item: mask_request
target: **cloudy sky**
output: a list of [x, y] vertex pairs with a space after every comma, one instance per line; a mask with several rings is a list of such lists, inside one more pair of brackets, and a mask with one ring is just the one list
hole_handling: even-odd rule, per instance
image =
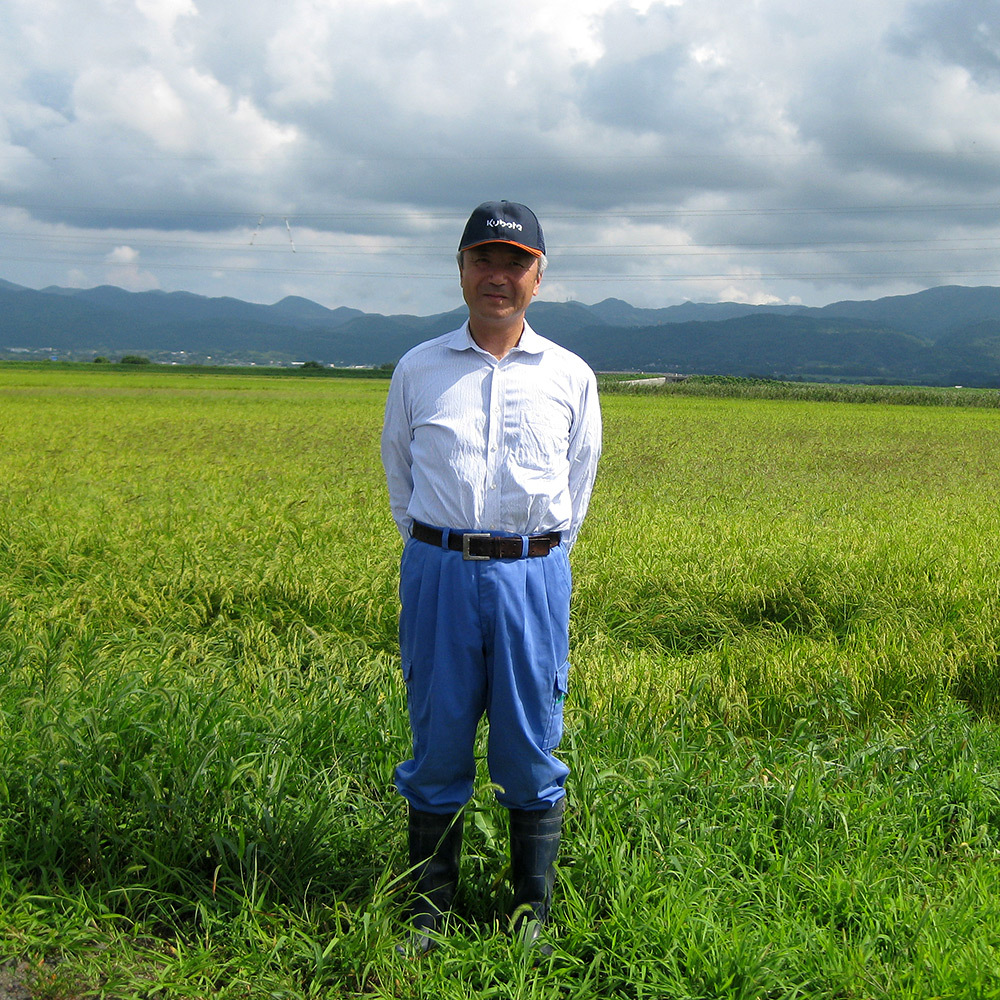
[[183, 290], [270, 303], [290, 294], [374, 312], [430, 314], [460, 305], [454, 250], [466, 216], [481, 201], [505, 198], [532, 205], [544, 225], [551, 262], [542, 297], [591, 303], [612, 296], [650, 307], [685, 301], [825, 302], [905, 293], [940, 284], [1000, 285], [1000, 0], [506, 0], [29, 0], [0, 0], [0, 278], [32, 287], [112, 283], [134, 290]]

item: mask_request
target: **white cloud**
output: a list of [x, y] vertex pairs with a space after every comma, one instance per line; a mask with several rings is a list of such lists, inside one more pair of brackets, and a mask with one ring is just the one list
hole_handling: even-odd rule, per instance
[[731, 285], [721, 290], [718, 301], [724, 301], [752, 305], [772, 305], [787, 304], [777, 296], [757, 290], [749, 290]]
[[140, 253], [132, 247], [122, 245], [116, 247], [106, 255], [107, 268], [105, 272], [107, 282], [132, 291], [146, 291], [160, 288], [160, 284], [156, 277], [149, 272], [141, 270], [139, 266]]
[[295, 139], [295, 130], [269, 121], [244, 98], [236, 99], [212, 77], [191, 69], [178, 70], [170, 77], [161, 70], [150, 66], [142, 66], [122, 72], [95, 66], [79, 76], [74, 92], [77, 115], [84, 128], [122, 139], [125, 133], [132, 133], [142, 144], [139, 149], [150, 149], [180, 156], [199, 154], [210, 157], [252, 160], [256, 154], [273, 154]]
[[196, 15], [197, 11], [194, 3], [189, 0], [135, 0], [137, 9], [156, 26], [163, 35], [171, 35], [179, 18]]
[[[991, 252], [1000, 236], [1000, 204], [1000, 44], [993, 0], [855, 0], [804, 6], [800, 0], [514, 0], [502, 8], [484, 0], [303, 0], [247, 0], [237, 7], [225, 0], [2, 0], [11, 27], [0, 36], [0, 204], [18, 209], [0, 242], [0, 276], [36, 285], [76, 278], [100, 281], [116, 266], [135, 282], [274, 301], [290, 289], [332, 305], [433, 312], [458, 302], [450, 256], [466, 214], [480, 200], [508, 196], [538, 209], [554, 252], [544, 295], [590, 301], [612, 295], [652, 306], [695, 297], [810, 302], [960, 280], [1000, 283]], [[118, 245], [141, 255], [132, 261], [104, 259]], [[284, 219], [296, 235], [293, 256]]]
[[139, 259], [139, 253], [131, 247], [123, 246], [117, 246], [107, 256], [108, 262], [113, 264], [128, 265], [133, 265]]

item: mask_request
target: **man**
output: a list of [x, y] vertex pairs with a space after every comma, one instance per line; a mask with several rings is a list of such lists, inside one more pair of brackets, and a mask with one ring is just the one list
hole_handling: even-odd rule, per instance
[[500, 803], [510, 811], [511, 872], [514, 892], [514, 929], [534, 944], [548, 915], [562, 825], [568, 768], [553, 755], [562, 735], [562, 705], [567, 686], [570, 577], [568, 554], [587, 510], [601, 445], [601, 423], [595, 376], [580, 358], [533, 332], [524, 315], [538, 289], [546, 262], [542, 230], [535, 215], [524, 205], [505, 201], [480, 204], [469, 219], [459, 245], [459, 274], [470, 319], [459, 329], [415, 347], [401, 359], [394, 372], [386, 407], [381, 447], [393, 517], [405, 542], [400, 571], [400, 647], [413, 742], [412, 757], [395, 769], [396, 787], [409, 803], [409, 854], [416, 881], [407, 954], [428, 951], [452, 904], [458, 880], [463, 808], [473, 794], [475, 732], [484, 711], [489, 721], [488, 766]]

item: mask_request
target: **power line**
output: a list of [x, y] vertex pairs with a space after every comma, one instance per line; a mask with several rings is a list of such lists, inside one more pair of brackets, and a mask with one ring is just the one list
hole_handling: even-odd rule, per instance
[[[959, 268], [946, 270], [816, 271], [745, 272], [739, 270], [699, 273], [647, 273], [639, 274], [617, 273], [558, 273], [551, 276], [561, 281], [586, 283], [597, 282], [672, 282], [734, 280], [788, 280], [893, 278], [926, 279], [993, 276], [1000, 274], [1000, 266], [992, 268]], [[77, 258], [41, 258], [13, 256], [0, 252], [0, 260], [15, 260], [22, 262], [70, 265], [95, 264], [105, 267], [136, 267], [161, 270], [267, 274], [308, 275], [332, 277], [356, 277], [416, 280], [455, 281], [454, 274], [399, 271], [372, 271], [301, 267], [289, 268], [168, 262], [123, 264], [104, 259], [83, 261]]]
[[[73, 210], [89, 216], [161, 216], [176, 223], [183, 219], [246, 220], [247, 239], [182, 237], [155, 230], [138, 233], [117, 227], [103, 234], [95, 229], [72, 232], [26, 233], [0, 231], [9, 242], [0, 259], [62, 266], [111, 267], [123, 265], [107, 258], [108, 247], [122, 243], [151, 255], [128, 265], [148, 270], [176, 270], [442, 281], [454, 244], [410, 242], [408, 236], [358, 234], [355, 240], [343, 233], [330, 242], [314, 229], [318, 222], [339, 223], [341, 228], [372, 221], [417, 224], [465, 217], [448, 211], [350, 211], [323, 213], [200, 212], [177, 209], [153, 213], [146, 209], [114, 209], [91, 206]], [[915, 255], [967, 256], [998, 253], [1000, 236], [877, 239], [736, 241], [693, 243], [675, 241], [569, 245], [554, 252], [552, 276], [567, 282], [593, 282], [856, 279], [888, 277], [922, 279], [997, 274], [990, 261], [965, 267], [916, 269], [904, 263]], [[808, 208], [779, 207], [546, 212], [547, 219], [645, 222], [710, 217], [807, 216], [886, 213], [976, 212], [980, 220], [984, 214], [1000, 212], [998, 204], [863, 205]], [[879, 254], [901, 262], [897, 269], [858, 271], [815, 266], [815, 259], [858, 259]], [[733, 266], [725, 272], [681, 273], [661, 270], [677, 262], [729, 257]], [[657, 270], [644, 273], [612, 273], [606, 267], [596, 274], [589, 263], [642, 260]], [[810, 270], [755, 270], [750, 264], [781, 257], [814, 264]], [[431, 257], [442, 262], [441, 271], [394, 270], [391, 261]], [[209, 262], [155, 260], [158, 250], [211, 258]], [[298, 267], [274, 266], [267, 258], [297, 256]], [[18, 241], [38, 247], [34, 254], [19, 254], [12, 248]], [[364, 267], [361, 259], [385, 259], [386, 268]], [[562, 271], [573, 266], [587, 269], [580, 272]], [[295, 241], [291, 239], [291, 223], [295, 223]], [[343, 265], [357, 258], [357, 267]], [[61, 211], [46, 205], [46, 213]]]
[[[890, 252], [899, 253], [917, 253], [986, 252], [1000, 249], [1000, 236], [963, 238], [914, 239], [775, 242], [674, 243], [625, 244], [611, 246], [598, 244], [574, 244], [558, 251], [559, 260], [574, 258], [645, 257], [656, 255], [675, 257], [702, 256], [730, 256], [745, 250], [756, 255], [837, 253], [841, 254]], [[287, 236], [278, 243], [172, 239], [143, 236], [137, 239], [126, 236], [130, 245], [153, 249], [181, 249], [193, 252], [229, 251], [253, 253], [287, 253], [289, 249]], [[297, 252], [327, 255], [362, 256], [408, 256], [419, 255], [450, 256], [453, 248], [429, 244], [394, 246], [361, 246], [349, 243], [309, 243], [299, 237]], [[35, 235], [0, 231], [0, 237], [32, 243], [64, 244], [103, 247], [118, 241], [114, 238], [68, 234]]]
[[[393, 210], [370, 211], [348, 210], [331, 212], [274, 210], [262, 212], [257, 207], [240, 210], [188, 209], [145, 206], [140, 207], [36, 204], [21, 203], [11, 207], [34, 213], [59, 216], [142, 216], [171, 218], [218, 219], [246, 219], [251, 224], [261, 218], [282, 221], [332, 220], [414, 222], [464, 220], [468, 214], [465, 210], [416, 211], [403, 207]], [[594, 208], [575, 210], [545, 209], [545, 219], [628, 220], [814, 215], [832, 215], [961, 212], [1000, 212], [1000, 203], [992, 201], [984, 203], [966, 203], [835, 205], [819, 207], [795, 206], [767, 206], [716, 208], [683, 207], [648, 209], [608, 209]]]

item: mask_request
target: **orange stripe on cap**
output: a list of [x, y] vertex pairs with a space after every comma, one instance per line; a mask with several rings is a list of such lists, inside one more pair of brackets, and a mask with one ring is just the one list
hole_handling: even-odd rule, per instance
[[460, 247], [460, 251], [470, 250], [480, 246], [496, 244], [512, 245], [534, 256], [539, 257], [543, 256], [543, 251], [534, 248], [511, 240], [493, 238], [465, 246]]

